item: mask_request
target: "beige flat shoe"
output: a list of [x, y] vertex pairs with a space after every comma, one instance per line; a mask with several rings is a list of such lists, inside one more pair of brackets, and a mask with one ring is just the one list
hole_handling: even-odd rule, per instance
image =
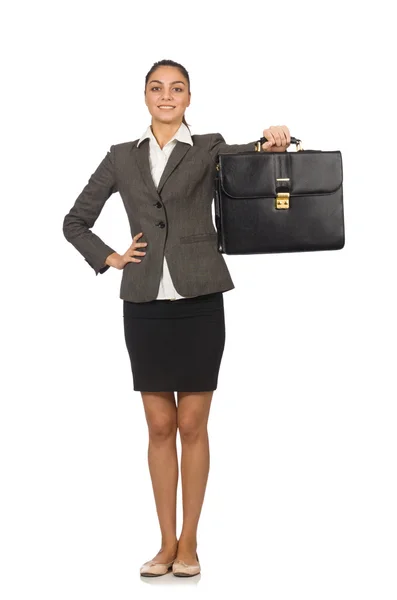
[[140, 576], [152, 577], [164, 575], [168, 573], [171, 569], [174, 561], [167, 563], [157, 563], [153, 561], [148, 561], [144, 563], [140, 569]]
[[[198, 565], [189, 565], [182, 561], [176, 560], [173, 562], [172, 569], [173, 575], [180, 577], [188, 577], [196, 575], [201, 572], [200, 562]], [[196, 557], [197, 561], [199, 561], [197, 553], [196, 552]]]

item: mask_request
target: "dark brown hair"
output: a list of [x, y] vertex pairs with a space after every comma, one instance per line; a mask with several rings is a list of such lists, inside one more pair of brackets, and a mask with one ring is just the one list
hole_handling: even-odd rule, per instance
[[[183, 76], [185, 77], [188, 83], [188, 91], [190, 94], [190, 80], [189, 75], [186, 69], [180, 64], [172, 60], [166, 59], [157, 62], [153, 64], [153, 65], [147, 74], [145, 78], [145, 90], [146, 92], [146, 87], [150, 77], [157, 68], [163, 66], [170, 66], [178, 68]], [[187, 127], [190, 131], [189, 125], [187, 123], [184, 115], [182, 121]]]

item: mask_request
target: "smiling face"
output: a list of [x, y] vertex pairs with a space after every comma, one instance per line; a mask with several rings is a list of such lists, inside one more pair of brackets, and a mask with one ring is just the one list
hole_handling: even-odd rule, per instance
[[[165, 124], [177, 123], [181, 123], [185, 110], [190, 104], [190, 94], [188, 90], [188, 82], [177, 67], [165, 66], [161, 66], [154, 71], [149, 77], [145, 92], [145, 102], [153, 119]], [[171, 108], [161, 108], [169, 105]]]

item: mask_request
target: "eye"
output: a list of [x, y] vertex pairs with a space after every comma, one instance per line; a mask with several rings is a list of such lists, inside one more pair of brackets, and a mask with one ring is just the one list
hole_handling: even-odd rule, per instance
[[[161, 89], [157, 86], [153, 87], [152, 86], [151, 91], [153, 91], [159, 89]], [[173, 89], [181, 91], [183, 91], [183, 89], [182, 88], [176, 87], [177, 88], [173, 88]]]

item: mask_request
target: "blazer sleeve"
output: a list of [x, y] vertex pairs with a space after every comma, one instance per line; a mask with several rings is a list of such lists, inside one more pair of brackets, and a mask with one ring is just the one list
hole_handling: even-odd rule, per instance
[[255, 145], [259, 138], [250, 142], [246, 144], [234, 144], [230, 145], [226, 143], [223, 137], [220, 133], [216, 133], [211, 135], [210, 140], [210, 146], [209, 151], [215, 161], [219, 153], [235, 153], [249, 151], [255, 151]]
[[104, 158], [93, 174], [91, 175], [87, 184], [77, 198], [73, 206], [64, 218], [63, 225], [63, 233], [65, 237], [80, 253], [94, 270], [96, 275], [104, 273], [110, 266], [105, 264], [106, 258], [115, 251], [98, 236], [90, 230], [99, 216], [107, 199], [114, 193], [118, 191], [115, 175], [114, 160], [114, 145], [112, 145]]

